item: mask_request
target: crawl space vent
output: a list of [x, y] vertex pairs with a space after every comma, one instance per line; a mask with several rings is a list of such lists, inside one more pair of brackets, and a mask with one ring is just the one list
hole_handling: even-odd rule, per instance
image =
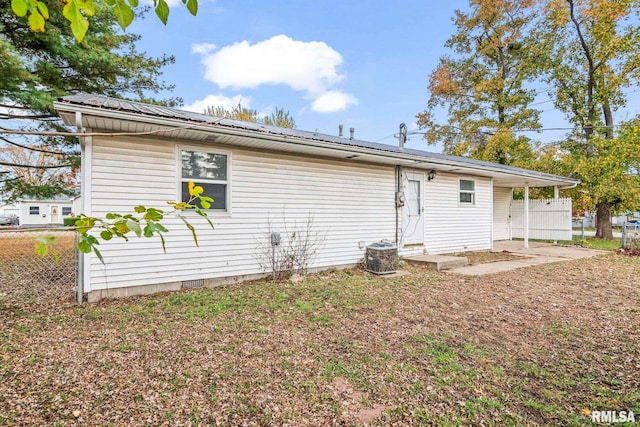
[[192, 280], [182, 281], [182, 288], [189, 288], [189, 289], [202, 287], [204, 284], [204, 279], [199, 279], [197, 280]]
[[368, 245], [366, 249], [366, 270], [375, 274], [388, 274], [395, 273], [398, 268], [398, 253], [397, 248], [393, 243], [386, 241], [381, 241]]

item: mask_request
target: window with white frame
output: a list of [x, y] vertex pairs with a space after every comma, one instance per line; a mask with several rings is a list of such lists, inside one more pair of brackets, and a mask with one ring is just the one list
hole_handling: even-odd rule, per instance
[[188, 182], [192, 181], [197, 185], [203, 187], [204, 191], [203, 194], [214, 199], [210, 209], [222, 211], [228, 211], [228, 190], [229, 184], [228, 163], [228, 155], [214, 152], [186, 149], [181, 149], [181, 195], [182, 201], [187, 202], [189, 199]]
[[62, 209], [62, 215], [65, 216], [70, 216], [72, 212], [72, 208], [71, 207], [67, 207], [63, 206]]
[[475, 180], [461, 179], [459, 181], [459, 200], [460, 204], [469, 205], [475, 204]]
[[29, 215], [39, 215], [40, 213], [40, 211], [39, 206], [29, 206]]

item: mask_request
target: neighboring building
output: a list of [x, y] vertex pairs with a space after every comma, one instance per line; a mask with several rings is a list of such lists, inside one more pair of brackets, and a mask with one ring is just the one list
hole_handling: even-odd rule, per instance
[[0, 214], [7, 214], [20, 216], [20, 209], [18, 205], [14, 203], [10, 204], [8, 204], [0, 206]]
[[54, 199], [44, 200], [21, 199], [16, 203], [19, 208], [20, 225], [23, 227], [49, 226], [62, 225], [63, 221], [62, 218], [71, 216], [73, 212], [73, 199], [68, 196], [61, 196]]
[[[269, 231], [313, 216], [315, 231], [324, 237], [312, 267], [318, 269], [356, 264], [364, 255], [364, 245], [385, 239], [395, 242], [402, 253], [442, 253], [491, 249], [494, 240], [511, 238], [511, 197], [513, 188], [546, 187], [574, 187], [576, 180], [503, 165], [315, 133], [230, 120], [163, 107], [103, 97], [81, 95], [62, 98], [54, 105], [67, 125], [80, 124], [89, 133], [116, 132], [113, 136], [87, 136], [82, 139], [82, 213], [103, 217], [107, 212], [129, 213], [138, 205], [166, 208], [166, 202], [184, 199], [188, 180], [194, 181], [216, 200], [209, 215], [216, 228], [212, 231], [193, 211], [184, 214], [197, 228], [199, 247], [194, 246], [190, 233], [179, 220], [167, 219], [166, 254], [156, 239], [105, 242], [100, 245], [104, 265], [92, 254], [85, 257], [83, 279], [90, 299], [176, 289], [195, 280], [205, 285], [261, 277], [265, 272], [255, 258], [257, 241]], [[570, 235], [570, 205], [567, 224]]]

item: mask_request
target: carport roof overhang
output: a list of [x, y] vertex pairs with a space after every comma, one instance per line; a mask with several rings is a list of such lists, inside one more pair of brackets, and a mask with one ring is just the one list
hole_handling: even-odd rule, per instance
[[[404, 167], [444, 173], [493, 178], [495, 187], [539, 187], [556, 186], [570, 189], [580, 182], [574, 179], [462, 157], [450, 156], [418, 150], [409, 149], [309, 132], [283, 129], [208, 116], [144, 104], [98, 97], [75, 96], [62, 98], [54, 104], [66, 125], [78, 125], [96, 132], [104, 131], [105, 136], [114, 133], [133, 136], [152, 136], [184, 140], [201, 144], [237, 146], [264, 151], [282, 152], [383, 165]], [[118, 108], [109, 108], [96, 103], [95, 99], [118, 101]], [[154, 114], [141, 113], [137, 106], [152, 107]], [[80, 123], [75, 122], [79, 113]]]

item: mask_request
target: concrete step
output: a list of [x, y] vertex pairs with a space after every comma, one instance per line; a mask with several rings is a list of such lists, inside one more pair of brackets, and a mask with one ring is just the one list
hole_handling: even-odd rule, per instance
[[401, 258], [411, 264], [416, 264], [425, 265], [434, 269], [437, 271], [452, 269], [467, 266], [468, 264], [468, 259], [463, 256], [437, 255], [426, 255], [413, 255], [405, 256]]

